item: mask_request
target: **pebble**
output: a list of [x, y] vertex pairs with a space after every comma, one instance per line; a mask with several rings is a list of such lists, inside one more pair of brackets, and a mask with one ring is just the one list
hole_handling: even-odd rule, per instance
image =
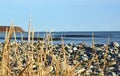
[[88, 57], [86, 56], [82, 56], [83, 61], [87, 61], [88, 59]]
[[120, 57], [120, 54], [118, 54], [118, 57]]
[[78, 50], [77, 47], [74, 47], [73, 49], [74, 51]]
[[115, 68], [113, 67], [109, 67], [110, 70], [113, 70]]
[[34, 63], [33, 66], [33, 70], [37, 70], [37, 67]]
[[112, 76], [118, 76], [113, 72], [112, 72]]
[[68, 50], [69, 53], [73, 53], [73, 50]]
[[[99, 57], [93, 60], [95, 61], [92, 61], [90, 66], [88, 70], [87, 71], [87, 75], [92, 75], [93, 71], [98, 65], [101, 66], [104, 61], [105, 48], [103, 43], [103, 45], [97, 45], [96, 44], [95, 49], [93, 49], [89, 46], [80, 44], [83, 46], [81, 46], [78, 44], [68, 43], [70, 44], [65, 44], [65, 49], [64, 47], [66, 55], [67, 67], [66, 64], [64, 62], [62, 48], [61, 49], [61, 44], [51, 44], [49, 47], [46, 59], [48, 60], [46, 61], [52, 60], [51, 56], [48, 55], [52, 52], [53, 58], [55, 58], [56, 59], [52, 61], [55, 63], [49, 63], [50, 65], [45, 64], [47, 63], [41, 62], [40, 62], [39, 66], [43, 68], [46, 68], [46, 70], [48, 73], [53, 71], [54, 70], [54, 66], [58, 60], [59, 59], [61, 60], [59, 60], [61, 64], [60, 63], [60, 68], [65, 71], [65, 70], [69, 68], [70, 69], [74, 67], [72, 66], [74, 66], [80, 62], [81, 62], [81, 65], [77, 67], [79, 67], [79, 69], [77, 68], [75, 68], [75, 72], [74, 72], [76, 76], [78, 76], [77, 74], [81, 73], [82, 75], [86, 69], [86, 68], [88, 65], [89, 59], [90, 61], [93, 55], [94, 50], [96, 53], [95, 57], [97, 56]], [[113, 42], [108, 46], [110, 46], [108, 51], [107, 54], [106, 58], [107, 63], [109, 63], [113, 60], [115, 60], [114, 62], [109, 65], [111, 66], [107, 66], [106, 64], [104, 71], [105, 76], [107, 76], [107, 75], [106, 71], [110, 71], [112, 76], [116, 76], [119, 74], [117, 73], [116, 75], [116, 72], [112, 71], [116, 69], [120, 70], [120, 60], [119, 62], [120, 55], [119, 44], [117, 42]], [[22, 49], [20, 49], [20, 48], [16, 50], [16, 54], [18, 55], [18, 58], [24, 67], [27, 65], [25, 65], [29, 59], [29, 55], [27, 54], [31, 54], [31, 52], [32, 47], [27, 48], [29, 47], [28, 46], [27, 42], [22, 42], [24, 43], [18, 43], [19, 45]], [[10, 58], [10, 66], [14, 65], [15, 63], [16, 57], [14, 51], [13, 53], [13, 48], [15, 43], [13, 42], [11, 42], [10, 45], [11, 45]], [[40, 59], [41, 47], [43, 45], [38, 45], [38, 50], [39, 48], [38, 55], [36, 51], [36, 47], [33, 48], [34, 52], [33, 53], [34, 61], [32, 62], [36, 61], [37, 57], [37, 55]], [[33, 69], [36, 70], [37, 68], [36, 64], [32, 64]], [[94, 74], [98, 75], [101, 70], [99, 70], [100, 68], [97, 69], [100, 71], [95, 71], [96, 73]], [[15, 70], [19, 70], [19, 68], [17, 67], [11, 67]], [[34, 45], [35, 46], [39, 43], [35, 42]], [[0, 48], [2, 48], [2, 43], [0, 43]], [[44, 48], [45, 51], [45, 44], [43, 44]], [[23, 64], [23, 61], [25, 61], [25, 64]], [[0, 60], [2, 59], [0, 55]], [[27, 51], [28, 50], [29, 50], [31, 51]], [[60, 54], [60, 59], [59, 57]], [[44, 57], [44, 53], [43, 56]], [[42, 59], [44, 60], [44, 58]]]
[[18, 67], [13, 67], [13, 70], [17, 71], [18, 69], [19, 71]]
[[100, 62], [103, 63], [104, 61], [104, 59], [101, 59]]

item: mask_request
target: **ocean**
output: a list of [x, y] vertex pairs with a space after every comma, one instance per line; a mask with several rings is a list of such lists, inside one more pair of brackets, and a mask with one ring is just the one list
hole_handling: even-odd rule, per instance
[[[61, 38], [61, 35], [64, 39], [64, 42], [65, 44], [70, 43], [74, 43], [78, 44], [84, 42], [86, 44], [91, 45], [92, 37], [92, 33], [94, 33], [94, 40], [95, 44], [103, 44], [107, 43], [107, 42], [109, 38], [109, 42], [117, 41], [120, 45], [120, 31], [100, 31], [94, 32], [96, 31], [92, 32], [82, 32], [76, 31], [78, 32], [73, 31], [71, 32], [52, 32], [52, 37], [55, 38]], [[34, 37], [38, 37], [38, 33], [40, 38], [41, 38], [45, 36], [46, 32], [35, 32]], [[0, 32], [0, 42], [4, 42], [5, 33], [4, 32]], [[21, 40], [21, 33], [16, 33], [16, 37], [18, 42], [22, 41]], [[27, 32], [23, 32], [22, 34], [23, 38], [26, 38], [27, 39], [28, 33]], [[56, 44], [59, 43], [61, 43], [61, 40], [53, 40], [52, 42]], [[11, 38], [11, 41], [15, 40], [14, 39], [14, 34]], [[23, 40], [26, 41], [27, 41], [27, 40]], [[32, 36], [32, 33], [31, 34]]]

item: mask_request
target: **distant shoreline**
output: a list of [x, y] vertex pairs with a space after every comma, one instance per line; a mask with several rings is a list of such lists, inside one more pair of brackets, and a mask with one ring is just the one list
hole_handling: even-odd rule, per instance
[[[7, 29], [9, 30], [10, 26], [0, 26], [0, 32], [6, 32], [6, 28]], [[14, 25], [15, 31], [16, 32], [25, 32], [21, 27], [15, 26]]]

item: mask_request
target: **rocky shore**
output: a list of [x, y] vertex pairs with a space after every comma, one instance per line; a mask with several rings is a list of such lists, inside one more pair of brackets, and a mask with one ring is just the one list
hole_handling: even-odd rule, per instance
[[[107, 45], [108, 44], [95, 44], [93, 49], [91, 46], [88, 46], [82, 43], [78, 44], [69, 43], [67, 44], [56, 44], [44, 43], [41, 41], [40, 41], [32, 43], [24, 42], [15, 43], [17, 42], [10, 42], [8, 47], [8, 51], [5, 52], [9, 52], [8, 58], [8, 63], [9, 67], [8, 67], [12, 72], [7, 75], [9, 75], [13, 76], [19, 74], [24, 71], [25, 74], [21, 74], [27, 76], [41, 75], [41, 72], [43, 76], [65, 76], [66, 74], [69, 76], [85, 76], [83, 75], [92, 76], [119, 76], [120, 74], [120, 47], [118, 43], [117, 42], [113, 42]], [[2, 43], [0, 43], [0, 53], [2, 53], [2, 47], [3, 49], [4, 44]], [[0, 62], [2, 59], [2, 54], [0, 56]], [[30, 72], [31, 75], [28, 75], [28, 72]], [[25, 69], [26, 67], [27, 69], [27, 70]], [[29, 64], [29, 68], [28, 66]], [[42, 73], [41, 71], [42, 69]], [[7, 56], [7, 53], [6, 54]]]

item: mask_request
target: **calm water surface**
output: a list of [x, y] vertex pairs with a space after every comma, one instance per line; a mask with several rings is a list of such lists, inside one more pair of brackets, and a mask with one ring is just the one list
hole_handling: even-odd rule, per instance
[[[64, 38], [64, 42], [67, 43], [72, 43], [70, 42], [75, 43], [81, 43], [83, 40], [86, 44], [90, 45], [91, 43], [92, 37], [91, 39], [92, 35], [92, 32], [52, 32], [52, 37], [59, 38], [62, 36]], [[117, 32], [108, 31], [110, 32], [106, 31], [108, 32], [93, 32], [94, 34], [94, 38], [96, 45], [97, 43], [101, 44], [106, 43], [108, 40], [109, 37], [110, 42], [117, 41], [120, 45], [120, 31], [115, 31]], [[44, 37], [46, 32], [35, 32], [35, 37], [37, 37], [39, 33], [39, 38], [40, 37]], [[1, 32], [0, 33], [0, 42], [4, 42], [4, 39], [5, 33]], [[20, 39], [21, 37], [21, 33], [16, 33], [17, 41], [18, 41], [22, 40]], [[24, 38], [27, 38], [28, 35], [27, 32], [23, 32], [22, 34]], [[56, 40], [58, 41], [53, 41], [53, 43], [61, 43], [61, 40]], [[15, 39], [14, 38], [14, 36], [12, 36], [11, 40]]]

